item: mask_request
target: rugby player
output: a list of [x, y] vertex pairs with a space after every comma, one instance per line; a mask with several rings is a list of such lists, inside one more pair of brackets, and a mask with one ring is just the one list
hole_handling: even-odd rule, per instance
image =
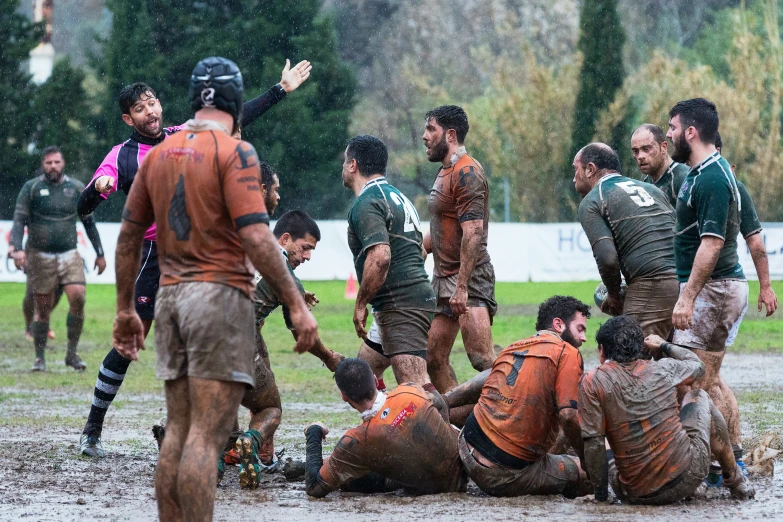
[[[87, 367], [76, 352], [84, 321], [85, 285], [84, 262], [77, 250], [77, 201], [84, 184], [64, 174], [65, 160], [59, 148], [51, 146], [42, 150], [42, 166], [43, 174], [26, 182], [17, 198], [10, 240], [16, 269], [27, 271], [30, 288], [34, 294], [34, 315], [30, 330], [34, 340], [36, 357], [31, 371], [45, 371], [45, 349], [49, 330], [49, 318], [54, 305], [54, 293], [61, 285], [69, 303], [69, 312], [67, 318], [67, 348], [65, 364], [81, 372]], [[106, 269], [106, 263], [98, 231], [92, 215], [80, 216], [97, 256], [95, 263], [99, 275]], [[25, 251], [22, 247], [25, 226], [28, 226], [28, 241]]]
[[646, 183], [653, 184], [665, 194], [672, 207], [676, 207], [676, 199], [682, 184], [689, 170], [687, 165], [672, 160], [668, 153], [668, 142], [662, 129], [656, 125], [647, 123], [637, 128], [634, 132], [631, 139], [631, 150], [641, 172], [645, 175], [642, 181]]
[[261, 180], [257, 154], [251, 144], [230, 137], [239, 122], [242, 106], [243, 78], [236, 64], [222, 57], [208, 57], [197, 64], [191, 76], [189, 93], [195, 117], [184, 125], [183, 130], [150, 151], [138, 172], [126, 204], [117, 247], [117, 315], [112, 339], [119, 355], [134, 361], [143, 347], [144, 328], [134, 305], [134, 280], [141, 263], [141, 248], [147, 229], [156, 222], [156, 238], [162, 276], [156, 312], [157, 377], [165, 381], [167, 405], [167, 431], [156, 468], [156, 494], [160, 520], [211, 520], [218, 466], [203, 466], [204, 462], [217, 462], [246, 387], [254, 385], [253, 372], [254, 321], [252, 300], [253, 265], [276, 290], [290, 310], [291, 321], [299, 336], [295, 349], [299, 354], [311, 346], [317, 338], [317, 326], [288, 271], [268, 226], [269, 219], [261, 192]]
[[[627, 503], [660, 505], [673, 503], [693, 494], [708, 474], [711, 452], [724, 466], [724, 484], [729, 487], [733, 498], [745, 500], [755, 496], [753, 487], [735, 462], [728, 437], [726, 422], [703, 390], [695, 389], [686, 394], [681, 406], [677, 400], [677, 385], [691, 383], [704, 375], [705, 366], [691, 351], [667, 342], [655, 335], [648, 336], [646, 344], [640, 325], [633, 318], [619, 315], [602, 324], [597, 334], [600, 366], [586, 374], [580, 383], [578, 405], [585, 456], [585, 465], [592, 479], [596, 501], [608, 501], [608, 483], [618, 498]], [[654, 354], [663, 354], [666, 358], [656, 361], [643, 360], [643, 344]], [[605, 446], [607, 438], [613, 457], [608, 461]]]
[[331, 455], [324, 461], [322, 455], [322, 441], [330, 431], [321, 423], [311, 424], [304, 429], [307, 443], [306, 466], [306, 491], [309, 496], [323, 497], [338, 489], [370, 493], [405, 488], [417, 494], [429, 494], [466, 491], [467, 478], [460, 462], [457, 444], [458, 432], [442, 419], [429, 394], [417, 383], [403, 383], [387, 395], [377, 390], [377, 380], [366, 362], [356, 357], [342, 360], [335, 372], [335, 381], [343, 400], [362, 415], [362, 423], [346, 432], [340, 439]]
[[491, 331], [492, 320], [497, 308], [494, 292], [495, 277], [493, 267], [486, 247], [489, 217], [489, 188], [483, 169], [479, 163], [467, 154], [464, 141], [469, 129], [468, 118], [463, 108], [446, 104], [431, 110], [425, 116], [426, 123], [423, 138], [428, 161], [441, 164], [429, 197], [430, 231], [424, 239], [425, 252], [434, 254], [434, 270], [432, 284], [437, 300], [438, 311], [432, 323], [428, 347], [428, 370], [433, 382], [439, 391], [444, 393], [458, 384], [449, 358], [457, 333], [461, 331], [466, 352], [473, 367], [480, 372], [491, 367], [495, 357]]
[[[144, 83], [135, 83], [125, 87], [120, 93], [119, 100], [123, 121], [134, 129], [130, 138], [112, 149], [94, 174], [93, 179], [79, 198], [79, 213], [83, 215], [92, 213], [97, 206], [118, 190], [128, 194], [140, 164], [150, 149], [183, 127], [162, 128], [162, 106], [153, 89]], [[113, 348], [105, 357], [97, 378], [91, 408], [80, 439], [81, 454], [93, 457], [104, 457], [101, 441], [102, 428], [106, 413], [121, 386], [131, 361], [121, 357]], [[135, 283], [135, 297], [136, 309], [143, 321], [146, 338], [154, 318], [155, 298], [158, 288], [160, 276], [155, 238], [155, 223], [145, 234], [142, 256], [143, 262]], [[291, 69], [287, 59], [280, 82], [258, 97], [244, 104], [242, 108], [241, 127], [247, 126], [297, 87], [309, 77], [311, 64], [304, 60]]]
[[427, 375], [427, 337], [435, 307], [435, 297], [424, 268], [422, 252], [422, 234], [418, 214], [409, 200], [385, 179], [388, 156], [386, 145], [375, 136], [361, 135], [350, 139], [344, 153], [342, 182], [357, 195], [348, 215], [348, 244], [352, 253], [360, 287], [355, 303], [353, 321], [356, 333], [362, 340], [367, 338], [366, 324], [368, 316], [367, 304], [373, 305], [374, 320], [378, 323], [383, 353], [389, 358], [397, 383], [416, 383], [433, 395], [433, 400], [445, 416], [448, 409]]
[[[676, 271], [682, 289], [673, 313], [674, 343], [693, 350], [705, 366], [704, 375], [694, 383], [695, 387], [705, 390], [730, 426], [739, 426], [739, 409], [733, 393], [727, 385], [721, 386], [720, 369], [727, 347], [732, 345], [748, 305], [748, 285], [738, 257], [737, 242], [741, 218], [741, 196], [730, 165], [714, 147], [720, 122], [715, 104], [703, 98], [680, 101], [671, 109], [667, 137], [673, 144], [673, 160], [687, 163], [691, 168], [678, 195], [674, 242]], [[735, 446], [737, 460], [741, 460], [741, 447]], [[735, 440], [739, 443], [738, 430]]]
[[578, 455], [582, 457], [582, 444], [577, 408], [578, 383], [583, 373], [583, 360], [578, 348], [585, 342], [589, 306], [572, 297], [554, 296], [540, 305], [536, 324], [537, 334], [512, 344], [500, 352], [492, 367], [447, 393], [446, 399], [451, 408], [475, 404], [465, 423], [459, 439], [460, 456], [469, 476], [481, 490], [490, 495], [502, 497], [511, 496], [560, 494], [571, 498], [589, 493], [590, 484], [577, 459], [567, 455], [555, 455], [547, 453], [557, 439], [560, 427]]
[[[592, 143], [581, 149], [573, 160], [575, 189], [583, 196], [578, 212], [579, 220], [591, 245], [602, 280], [608, 291], [608, 295], [602, 306], [602, 311], [611, 315], [625, 314], [637, 318], [646, 334], [655, 334], [668, 339], [672, 329], [672, 312], [679, 295], [679, 286], [675, 271], [673, 244], [674, 211], [665, 194], [654, 186], [620, 175], [620, 158], [611, 147], [602, 143]], [[625, 297], [621, 297], [621, 274], [625, 279], [627, 286]]]

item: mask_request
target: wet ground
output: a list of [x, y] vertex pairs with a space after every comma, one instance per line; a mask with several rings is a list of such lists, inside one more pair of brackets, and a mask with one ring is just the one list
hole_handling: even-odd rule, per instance
[[[157, 454], [149, 428], [163, 414], [163, 397], [152, 393], [127, 396], [110, 411], [103, 438], [108, 457], [97, 462], [77, 456], [78, 436], [84, 420], [84, 396], [75, 397], [66, 392], [4, 389], [0, 407], [0, 520], [151, 520], [156, 518], [153, 477]], [[415, 497], [399, 494], [364, 496], [334, 493], [322, 501], [306, 498], [303, 482], [288, 482], [280, 474], [266, 478], [261, 488], [251, 492], [240, 490], [237, 484], [238, 468], [229, 468], [216, 497], [215, 520], [310, 520], [325, 521], [421, 519], [445, 521], [543, 518], [565, 520], [727, 520], [783, 520], [783, 462], [778, 461], [776, 478], [755, 478], [756, 500], [742, 503], [725, 498], [689, 501], [666, 507], [607, 506], [556, 497], [534, 497], [503, 499], [486, 497], [472, 485], [467, 493]], [[738, 395], [743, 417], [743, 436], [746, 448], [766, 432], [783, 432], [783, 355], [736, 355], [728, 354], [724, 363], [724, 377]], [[332, 433], [327, 440], [333, 443], [344, 430], [358, 422], [358, 417], [342, 403], [284, 403], [284, 419], [275, 441], [278, 449], [285, 446], [288, 456], [304, 458], [303, 426], [308, 422], [328, 419]]]

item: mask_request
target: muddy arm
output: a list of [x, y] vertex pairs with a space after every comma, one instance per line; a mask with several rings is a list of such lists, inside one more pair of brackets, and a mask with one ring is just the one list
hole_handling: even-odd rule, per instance
[[605, 447], [605, 436], [600, 436], [584, 439], [584, 449], [586, 470], [594, 489], [594, 493], [596, 501], [604, 501], [608, 500], [608, 464]]
[[305, 479], [307, 495], [319, 498], [325, 497], [329, 493], [334, 490], [321, 477], [320, 470], [323, 465], [322, 448], [322, 441], [324, 436], [323, 429], [317, 425], [312, 425], [306, 429], [306, 470]]
[[443, 396], [450, 409], [458, 407], [477, 403], [481, 395], [482, 389], [492, 369], [487, 369], [473, 377], [473, 378], [454, 388], [445, 394]]

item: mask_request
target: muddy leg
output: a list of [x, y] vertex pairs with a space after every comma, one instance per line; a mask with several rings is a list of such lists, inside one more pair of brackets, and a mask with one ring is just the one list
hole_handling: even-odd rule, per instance
[[190, 409], [187, 377], [165, 382], [167, 410], [166, 435], [161, 446], [155, 477], [155, 487], [160, 520], [180, 521], [184, 519], [177, 488], [179, 466], [185, 441], [188, 435], [190, 420]]
[[480, 372], [485, 370], [491, 368], [496, 356], [492, 340], [491, 327], [489, 313], [487, 307], [469, 307], [467, 313], [462, 315], [459, 319], [460, 328], [464, 345], [469, 359], [474, 369]]
[[[724, 401], [727, 405], [727, 410], [731, 411], [732, 415], [726, 418], [729, 431], [729, 439], [733, 447], [734, 446], [741, 447], [741, 437], [740, 422], [738, 404], [734, 393], [721, 377], [719, 377], [718, 387], [723, 395]], [[733, 415], [736, 411], [737, 415]]]
[[[427, 355], [427, 371], [434, 385], [440, 393], [444, 393], [458, 385], [454, 370], [449, 361], [451, 351], [459, 329], [459, 322], [442, 314], [436, 314], [432, 322], [428, 336]], [[395, 377], [397, 373], [395, 369]]]
[[383, 376], [386, 370], [391, 364], [390, 359], [380, 354], [371, 348], [365, 343], [363, 342], [358, 353], [358, 357], [366, 361], [370, 366], [375, 376], [379, 381], [383, 381]]

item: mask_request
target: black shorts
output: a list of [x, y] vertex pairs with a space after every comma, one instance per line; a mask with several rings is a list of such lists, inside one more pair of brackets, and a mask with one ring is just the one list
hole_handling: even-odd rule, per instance
[[156, 245], [156, 241], [144, 240], [141, 261], [141, 268], [135, 283], [135, 305], [136, 311], [142, 320], [154, 320], [155, 298], [159, 287], [160, 275]]

